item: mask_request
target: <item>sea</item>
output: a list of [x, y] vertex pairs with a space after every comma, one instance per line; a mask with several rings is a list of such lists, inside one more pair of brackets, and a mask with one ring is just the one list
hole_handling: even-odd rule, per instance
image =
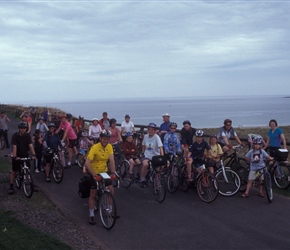
[[57, 108], [78, 117], [79, 115], [89, 120], [93, 118], [101, 118], [104, 111], [108, 112], [108, 117], [116, 119], [119, 124], [123, 121], [126, 114], [129, 114], [132, 122], [136, 125], [146, 125], [151, 122], [155, 123], [159, 126], [162, 122], [162, 116], [165, 112], [170, 114], [170, 121], [177, 123], [180, 129], [184, 120], [190, 120], [194, 128], [214, 128], [222, 126], [224, 119], [229, 118], [233, 121], [233, 127], [245, 127], [268, 126], [269, 119], [276, 119], [279, 126], [290, 125], [290, 96], [233, 96], [231, 97], [208, 97], [176, 98], [172, 97], [164, 98], [140, 98], [114, 99], [82, 101], [52, 102], [42, 103], [40, 105]]

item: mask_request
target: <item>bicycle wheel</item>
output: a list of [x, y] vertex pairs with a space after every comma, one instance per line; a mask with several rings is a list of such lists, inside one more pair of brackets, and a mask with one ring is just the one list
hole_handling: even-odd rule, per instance
[[273, 199], [272, 183], [271, 176], [267, 171], [264, 175], [264, 186], [265, 190], [269, 203], [272, 203]]
[[4, 135], [1, 135], [0, 138], [0, 149], [3, 150], [5, 146], [5, 140]]
[[126, 160], [125, 160], [119, 165], [121, 166], [117, 168], [117, 172], [120, 177], [120, 179], [122, 186], [126, 188], [130, 187], [131, 183], [131, 179], [129, 177], [129, 171], [130, 165], [128, 161]]
[[161, 203], [165, 200], [166, 194], [166, 189], [165, 176], [159, 172], [154, 174], [153, 182], [154, 194], [158, 202]]
[[32, 196], [33, 192], [33, 183], [32, 176], [31, 176], [29, 171], [26, 171], [23, 175], [23, 188], [25, 196], [29, 198]]
[[56, 183], [61, 183], [63, 179], [63, 173], [64, 175], [63, 168], [63, 167], [61, 163], [59, 162], [61, 161], [54, 161], [56, 162], [52, 162], [52, 171], [53, 177]]
[[103, 226], [107, 229], [111, 229], [114, 227], [116, 220], [117, 213], [116, 208], [115, 202], [114, 198], [110, 192], [105, 191], [100, 197], [99, 204], [99, 212], [100, 216]]
[[275, 183], [278, 188], [283, 189], [287, 189], [290, 185], [290, 168], [284, 163], [278, 163], [278, 161], [274, 168], [273, 173], [273, 178]]
[[85, 160], [84, 155], [80, 153], [79, 152], [76, 156], [76, 160], [79, 167], [82, 168], [84, 166]]
[[187, 170], [183, 169], [180, 174], [179, 181], [179, 189], [184, 192], [187, 192], [190, 188], [190, 187], [187, 181], [186, 180], [187, 176], [186, 178], [187, 174], [184, 172]]
[[212, 202], [217, 198], [219, 191], [218, 183], [216, 179], [213, 174], [207, 173], [205, 173], [199, 177], [197, 183], [197, 190], [198, 194], [202, 201], [208, 203]]
[[236, 171], [236, 172], [238, 175], [240, 179], [241, 183], [240, 187], [240, 191], [244, 191], [246, 188], [248, 180], [249, 172], [249, 170], [243, 166], [240, 166]]
[[19, 190], [21, 187], [22, 177], [21, 177], [19, 172], [17, 172], [16, 175], [15, 180], [16, 186]]
[[228, 169], [225, 169], [225, 177], [222, 170], [218, 171], [216, 175], [215, 176], [218, 182], [219, 192], [221, 195], [226, 196], [231, 196], [235, 194], [239, 191], [241, 184], [240, 178], [239, 177], [237, 173], [232, 170]]
[[179, 186], [180, 172], [180, 171], [178, 167], [177, 166], [173, 166], [173, 167], [169, 173], [168, 172], [167, 179], [167, 188], [170, 193], [175, 193]]

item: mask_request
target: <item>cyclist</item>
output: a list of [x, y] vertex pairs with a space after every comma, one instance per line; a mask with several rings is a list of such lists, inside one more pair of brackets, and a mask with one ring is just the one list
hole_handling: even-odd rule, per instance
[[130, 121], [130, 117], [127, 113], [127, 115], [125, 115], [125, 121], [122, 122], [121, 127], [122, 139], [124, 143], [126, 140], [126, 134], [127, 132], [131, 132], [131, 133], [135, 132], [135, 130], [134, 125], [132, 121]]
[[34, 143], [34, 148], [36, 155], [36, 160], [34, 162], [35, 169], [35, 173], [39, 173], [41, 170], [41, 162], [43, 150], [43, 137], [41, 131], [38, 129], [36, 129], [33, 137], [32, 140]]
[[0, 129], [4, 135], [5, 140], [6, 144], [7, 149], [8, 148], [11, 146], [9, 146], [8, 137], [8, 123], [10, 123], [10, 120], [7, 115], [6, 116], [4, 111], [1, 111], [0, 114]]
[[164, 113], [162, 117], [163, 117], [163, 122], [160, 126], [159, 133], [162, 143], [164, 141], [164, 137], [166, 133], [170, 131], [169, 127], [170, 121], [170, 117], [169, 113]]
[[36, 126], [36, 129], [39, 129], [42, 135], [43, 137], [48, 130], [48, 127], [47, 126], [44, 122], [44, 118], [42, 117], [41, 116], [38, 120], [38, 122]]
[[214, 173], [214, 169], [216, 165], [217, 161], [219, 161], [221, 156], [223, 155], [223, 152], [221, 147], [217, 142], [217, 136], [215, 135], [211, 135], [209, 140], [209, 144], [211, 148], [213, 156], [209, 153], [207, 149], [205, 150], [204, 154], [207, 159], [208, 157], [207, 167], [208, 165], [209, 172], [213, 174]]
[[130, 178], [133, 178], [133, 169], [135, 164], [138, 165], [142, 164], [141, 163], [137, 156], [138, 152], [138, 149], [136, 145], [133, 141], [133, 134], [130, 132], [129, 131], [126, 135], [126, 140], [123, 145], [124, 154], [125, 158], [129, 161], [130, 164], [129, 175]]
[[281, 143], [283, 143], [283, 148], [286, 149], [287, 149], [286, 145], [286, 141], [285, 136], [281, 128], [278, 127], [278, 124], [276, 120], [275, 119], [271, 119], [269, 122], [269, 125], [270, 129], [268, 132], [268, 136], [266, 142], [265, 148], [269, 146], [270, 146], [270, 155], [273, 157], [275, 157], [278, 150], [279, 149], [281, 148]]
[[[14, 185], [15, 176], [16, 172], [21, 171], [21, 161], [19, 161], [19, 158], [25, 158], [29, 157], [29, 150], [32, 154], [32, 159], [35, 159], [35, 153], [31, 137], [26, 131], [27, 131], [28, 126], [27, 122], [20, 122], [18, 125], [18, 132], [17, 132], [13, 134], [11, 143], [12, 147], [12, 170], [10, 174], [10, 187], [8, 193], [10, 194], [14, 194], [13, 183]], [[27, 165], [30, 169], [30, 161], [27, 161]]]
[[101, 134], [102, 129], [97, 118], [93, 118], [92, 120], [92, 124], [89, 127], [89, 136], [93, 143], [95, 143], [99, 142], [100, 132]]
[[86, 132], [82, 132], [82, 139], [80, 141], [80, 153], [84, 155], [85, 154], [85, 150], [86, 151], [93, 145], [95, 145], [89, 140], [88, 135], [88, 133]]
[[204, 132], [201, 130], [197, 130], [195, 134], [195, 142], [193, 142], [189, 151], [188, 155], [186, 159], [186, 163], [188, 176], [188, 179], [187, 179], [189, 182], [193, 180], [192, 177], [192, 164], [194, 161], [197, 172], [200, 172], [199, 167], [203, 164], [204, 160], [204, 153], [205, 149], [207, 149], [209, 154], [214, 158], [211, 148], [208, 143], [204, 140], [203, 139]]
[[262, 142], [262, 148], [264, 148], [266, 144], [266, 143], [261, 135], [257, 134], [248, 134], [248, 142], [250, 146], [249, 147], [249, 148], [253, 148], [253, 139], [256, 138], [261, 138]]
[[181, 149], [183, 150], [184, 154], [184, 158], [188, 157], [187, 156], [189, 151], [188, 147], [193, 143], [193, 139], [195, 135], [196, 129], [192, 127], [191, 128], [191, 123], [189, 120], [185, 120], [183, 123], [183, 127], [181, 130]]
[[[45, 150], [45, 157], [46, 165], [45, 167], [46, 181], [49, 182], [51, 181], [49, 176], [50, 174], [50, 164], [53, 156], [53, 152], [50, 153], [50, 151], [53, 150], [53, 151], [57, 151], [59, 147], [62, 147], [62, 144], [58, 134], [55, 133], [55, 124], [53, 123], [49, 123], [48, 126], [49, 130], [45, 135], [43, 145], [47, 150]], [[51, 150], [50, 150], [47, 149], [50, 148]]]
[[147, 187], [145, 180], [149, 165], [149, 160], [151, 160], [153, 156], [160, 155], [164, 155], [163, 146], [162, 142], [160, 138], [156, 133], [157, 125], [154, 123], [149, 123], [148, 128], [148, 134], [145, 135], [142, 142], [142, 157], [144, 154], [144, 157], [142, 161], [141, 180], [141, 187]]
[[110, 131], [112, 135], [110, 139], [110, 143], [113, 144], [118, 143], [116, 142], [121, 142], [122, 140], [121, 133], [119, 129], [119, 128], [116, 127], [116, 124], [117, 122], [115, 118], [111, 118], [113, 119], [110, 119], [110, 126], [108, 130]]
[[[61, 115], [61, 123], [59, 127], [56, 131], [57, 135], [62, 129], [64, 132], [62, 139], [62, 145], [63, 143], [64, 145], [67, 138], [69, 142], [68, 147], [68, 162], [66, 167], [68, 168], [71, 167], [72, 155], [72, 151], [74, 150], [76, 156], [78, 152], [76, 146], [77, 137], [71, 125], [67, 120], [70, 116]], [[74, 163], [77, 164], [77, 162]]]
[[219, 143], [221, 146], [224, 152], [228, 151], [232, 146], [229, 140], [232, 135], [241, 146], [242, 144], [237, 134], [232, 126], [232, 120], [230, 119], [225, 119], [224, 122], [224, 126], [219, 129], [218, 138]]
[[[104, 172], [108, 172], [108, 168], [107, 163], [109, 161], [110, 170], [111, 173], [115, 173], [115, 168], [113, 148], [109, 141], [112, 133], [108, 130], [103, 130], [100, 134], [100, 142], [92, 146], [85, 163], [85, 166], [91, 178], [91, 186], [89, 199], [88, 203], [89, 207], [89, 224], [94, 225], [95, 223], [94, 208], [96, 199], [97, 191], [96, 183], [94, 177], [99, 174]], [[110, 179], [107, 184], [110, 191], [114, 196], [114, 190]], [[113, 179], [115, 174], [111, 174], [111, 176]]]
[[[265, 165], [264, 159], [274, 160], [273, 159], [273, 157], [269, 156], [262, 148], [262, 139], [258, 137], [253, 139], [253, 149], [250, 149], [246, 155], [246, 157], [245, 155], [247, 161], [250, 161], [250, 170], [248, 178], [248, 182], [247, 185], [246, 190], [242, 195], [241, 193], [240, 197], [245, 198], [249, 197], [249, 192], [252, 185], [253, 180], [257, 179], [256, 178], [256, 174], [259, 169], [262, 169]], [[263, 198], [264, 197], [262, 181], [263, 180], [263, 176], [261, 176], [260, 180], [259, 191], [258, 196]]]
[[165, 134], [164, 139], [164, 148], [165, 154], [170, 154], [174, 155], [181, 154], [181, 147], [180, 140], [176, 132], [177, 124], [174, 122], [170, 122], [169, 127], [170, 131]]
[[109, 129], [110, 125], [110, 119], [108, 118], [108, 114], [107, 112], [103, 112], [102, 117], [99, 122], [100, 125], [102, 129]]

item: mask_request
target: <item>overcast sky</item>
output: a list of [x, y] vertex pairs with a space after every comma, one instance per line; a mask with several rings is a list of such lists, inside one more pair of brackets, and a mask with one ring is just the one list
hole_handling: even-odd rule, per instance
[[12, 103], [22, 101], [84, 100], [88, 99], [159, 96], [165, 97], [178, 96], [214, 96], [259, 94], [266, 95], [290, 95], [290, 14], [290, 1], [174, 1], [12, 1], [0, 1], [0, 59], [1, 103]]

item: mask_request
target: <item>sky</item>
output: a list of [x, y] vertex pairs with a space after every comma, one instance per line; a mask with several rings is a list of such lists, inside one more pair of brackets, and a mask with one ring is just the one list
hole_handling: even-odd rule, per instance
[[246, 1], [189, 1], [58, 1], [6, 1], [0, 0], [0, 78], [1, 94], [0, 103], [12, 103], [26, 101], [34, 102], [45, 101], [78, 101], [114, 98], [167, 97], [222, 96], [235, 95], [290, 95], [290, 43], [290, 0], [278, 1], [262, 1], [256, 0]]

